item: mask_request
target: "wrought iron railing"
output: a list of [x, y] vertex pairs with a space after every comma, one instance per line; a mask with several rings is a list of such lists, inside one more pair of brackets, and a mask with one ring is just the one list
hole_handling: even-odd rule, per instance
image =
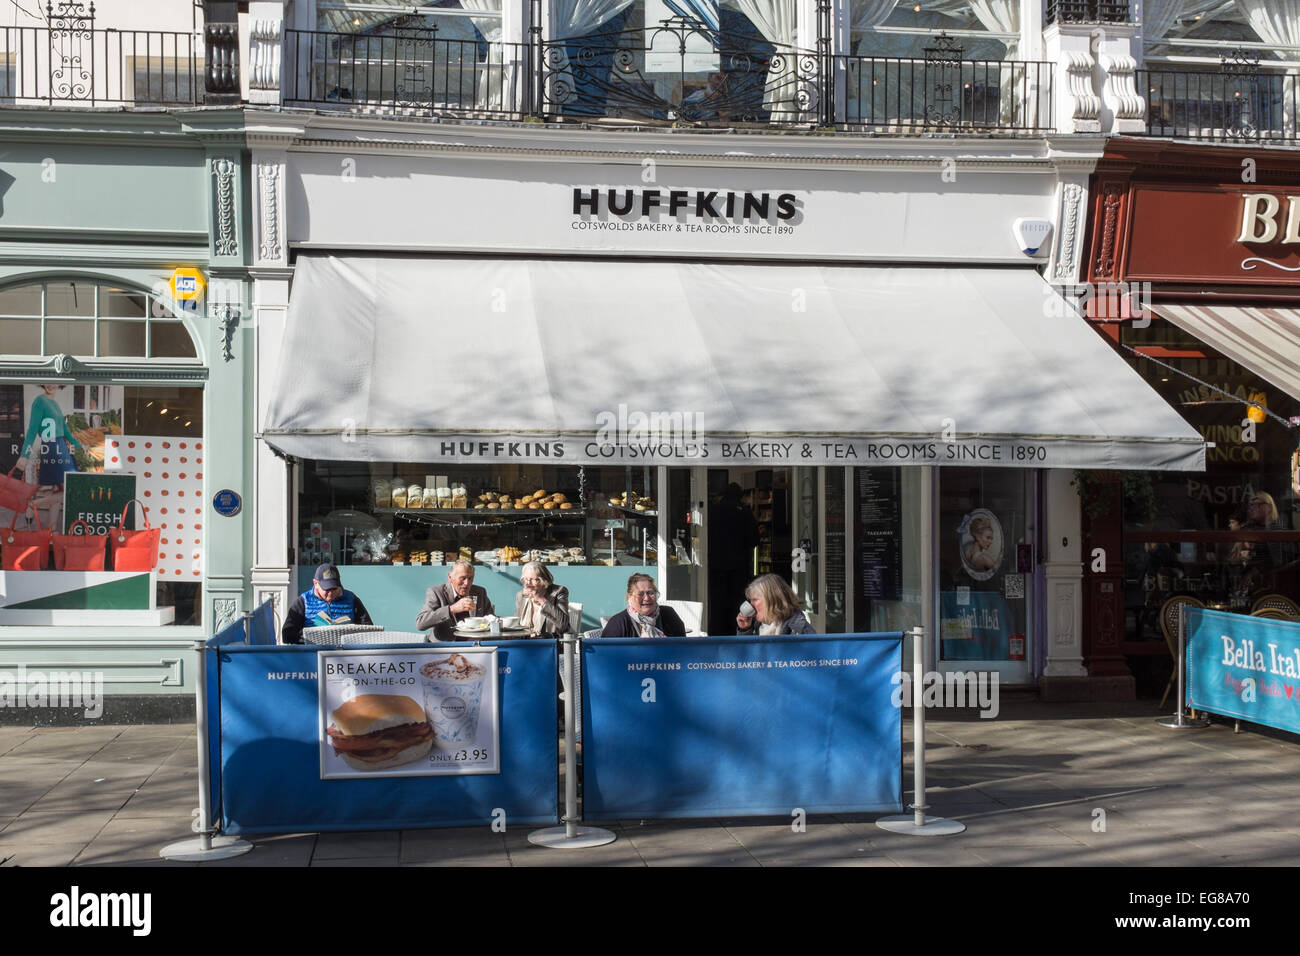
[[1278, 141], [1295, 142], [1297, 138], [1297, 76], [1287, 74], [1246, 69], [1234, 71], [1230, 68], [1221, 71], [1139, 70], [1136, 74], [1138, 92], [1146, 99], [1146, 134], [1155, 136], [1225, 141]]
[[876, 57], [843, 57], [847, 89], [845, 121], [850, 127], [865, 126], [876, 132], [1040, 132], [1052, 129], [1052, 92], [1053, 64], [1042, 61], [992, 61], [945, 58], [911, 59]]
[[192, 105], [204, 102], [204, 48], [200, 36], [181, 32], [104, 29], [95, 26], [94, 7], [66, 1], [57, 6], [47, 3], [47, 25], [39, 27], [0, 27], [0, 104], [79, 106], [120, 105]]
[[1046, 15], [1046, 23], [1092, 22], [1129, 22], [1130, 16], [1129, 3], [1125, 0], [1048, 0]]
[[355, 108], [410, 110], [457, 114], [516, 115], [531, 112], [531, 87], [528, 76], [534, 54], [529, 45], [440, 37], [436, 28], [409, 28], [376, 35], [287, 30], [285, 66], [282, 94], [285, 103], [342, 104]]

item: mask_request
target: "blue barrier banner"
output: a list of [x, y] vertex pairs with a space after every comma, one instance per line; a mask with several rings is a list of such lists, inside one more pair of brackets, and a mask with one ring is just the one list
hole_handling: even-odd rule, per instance
[[275, 645], [277, 641], [277, 630], [275, 624], [274, 602], [268, 599], [252, 613], [250, 643], [260, 645]]
[[1186, 703], [1190, 707], [1300, 734], [1300, 624], [1190, 607], [1184, 609], [1186, 641]]
[[[522, 641], [497, 644], [500, 721], [499, 774], [321, 780], [318, 693], [318, 647], [224, 645], [217, 652], [220, 665], [222, 829], [229, 834], [490, 825], [497, 819], [505, 825], [558, 823], [558, 750], [556, 690], [557, 651], [552, 641]], [[404, 650], [400, 645], [368, 647], [371, 652]], [[466, 645], [448, 643], [438, 645], [443, 651]]]
[[893, 702], [900, 665], [902, 634], [742, 638], [584, 639], [582, 645], [584, 760], [584, 819], [699, 817], [726, 815], [790, 815], [797, 807], [809, 812], [896, 812], [902, 809], [901, 711]]

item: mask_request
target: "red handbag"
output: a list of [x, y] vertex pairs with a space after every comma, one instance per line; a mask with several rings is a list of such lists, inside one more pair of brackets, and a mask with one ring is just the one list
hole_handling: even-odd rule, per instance
[[17, 531], [14, 526], [18, 516], [16, 512], [9, 529], [0, 533], [0, 566], [5, 571], [26, 571], [43, 570], [48, 568], [52, 531], [40, 528], [39, 514], [34, 511], [37, 531]]
[[17, 512], [24, 512], [28, 504], [37, 491], [37, 485], [29, 483], [22, 478], [16, 478], [12, 477], [13, 472], [18, 470], [15, 466], [10, 472], [0, 476], [0, 507]]
[[[147, 509], [138, 499], [131, 499], [124, 507], [117, 527], [109, 531], [109, 545], [113, 560], [113, 571], [151, 571], [157, 566], [159, 552], [160, 530], [149, 525]], [[124, 526], [127, 511], [132, 503], [137, 504], [139, 513], [143, 515], [146, 527], [142, 530], [126, 530]]]
[[[84, 520], [78, 520], [70, 526], [68, 534], [52, 534], [53, 564], [55, 570], [65, 571], [104, 571], [106, 567], [106, 549], [103, 535], [97, 535]], [[79, 535], [71, 532], [80, 525], [85, 531]]]

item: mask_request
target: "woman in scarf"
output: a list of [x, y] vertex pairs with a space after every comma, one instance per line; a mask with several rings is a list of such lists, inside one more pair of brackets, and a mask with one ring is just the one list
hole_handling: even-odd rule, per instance
[[570, 630], [569, 598], [567, 588], [555, 584], [551, 574], [544, 564], [529, 562], [522, 567], [521, 582], [523, 589], [516, 596], [516, 613], [520, 626], [527, 628], [532, 637], [558, 638]]
[[638, 572], [628, 579], [626, 609], [611, 617], [601, 633], [601, 637], [640, 637], [645, 638], [686, 636], [686, 625], [672, 608], [658, 606], [659, 592], [652, 577]]

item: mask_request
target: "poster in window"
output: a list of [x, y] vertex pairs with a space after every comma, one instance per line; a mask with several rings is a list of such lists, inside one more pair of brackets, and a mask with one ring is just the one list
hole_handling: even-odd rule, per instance
[[977, 581], [985, 581], [997, 574], [1005, 552], [1005, 541], [1001, 523], [995, 514], [987, 509], [979, 508], [966, 514], [957, 529], [958, 547], [961, 564], [968, 576]]

